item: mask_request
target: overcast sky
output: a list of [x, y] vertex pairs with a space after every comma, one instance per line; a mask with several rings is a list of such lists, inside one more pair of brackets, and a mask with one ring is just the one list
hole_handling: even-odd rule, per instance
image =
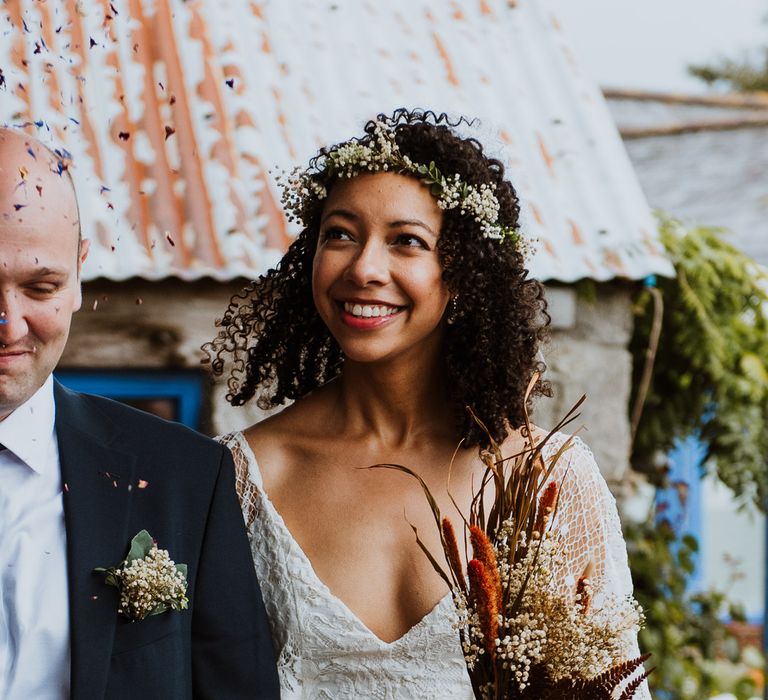
[[768, 13], [768, 0], [550, 0], [575, 49], [601, 86], [688, 92], [706, 91], [704, 84], [686, 74], [686, 66], [691, 63], [709, 62], [719, 56], [739, 56], [762, 45], [768, 45], [768, 24], [763, 20]]

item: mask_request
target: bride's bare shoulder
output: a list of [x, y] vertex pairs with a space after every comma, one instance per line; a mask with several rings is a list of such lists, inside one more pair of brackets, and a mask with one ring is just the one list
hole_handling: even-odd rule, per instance
[[243, 433], [259, 464], [268, 470], [277, 469], [276, 465], [284, 465], [300, 460], [305, 452], [312, 450], [318, 437], [324, 435], [327, 425], [328, 407], [321, 391], [299, 399], [278, 412], [250, 426]]

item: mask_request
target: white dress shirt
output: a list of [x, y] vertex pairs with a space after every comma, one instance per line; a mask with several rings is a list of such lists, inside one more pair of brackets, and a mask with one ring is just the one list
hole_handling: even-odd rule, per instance
[[7, 700], [62, 700], [69, 697], [70, 673], [70, 656], [66, 540], [58, 447], [54, 427], [55, 410], [52, 376], [27, 402], [0, 422], [0, 443], [7, 449], [0, 451], [0, 698]]

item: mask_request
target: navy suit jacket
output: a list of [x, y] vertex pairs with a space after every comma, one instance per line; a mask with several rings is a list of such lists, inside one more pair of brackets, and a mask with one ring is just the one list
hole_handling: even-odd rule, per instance
[[[166, 700], [197, 698], [279, 698], [278, 681], [269, 629], [234, 488], [234, 469], [228, 449], [186, 428], [104, 398], [75, 393], [55, 383], [56, 429], [60, 455], [66, 528], [71, 640], [71, 698], [77, 700], [156, 698]], [[94, 573], [94, 568], [114, 566], [125, 558], [131, 538], [145, 528], [176, 563], [188, 564], [188, 611], [169, 611], [134, 623], [118, 613], [118, 590], [105, 584], [103, 574]]]

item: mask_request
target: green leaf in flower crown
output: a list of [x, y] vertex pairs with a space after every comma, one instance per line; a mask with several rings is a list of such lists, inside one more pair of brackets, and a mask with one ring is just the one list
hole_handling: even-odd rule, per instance
[[187, 564], [176, 564], [175, 567], [178, 572], [184, 577], [185, 581], [187, 580], [188, 567]]
[[143, 559], [150, 551], [154, 545], [154, 541], [150, 534], [145, 530], [141, 530], [132, 540], [129, 552], [126, 558], [127, 563], [138, 559]]
[[435, 183], [433, 183], [430, 187], [431, 194], [434, 196], [439, 196], [442, 192], [442, 188], [439, 184]]

